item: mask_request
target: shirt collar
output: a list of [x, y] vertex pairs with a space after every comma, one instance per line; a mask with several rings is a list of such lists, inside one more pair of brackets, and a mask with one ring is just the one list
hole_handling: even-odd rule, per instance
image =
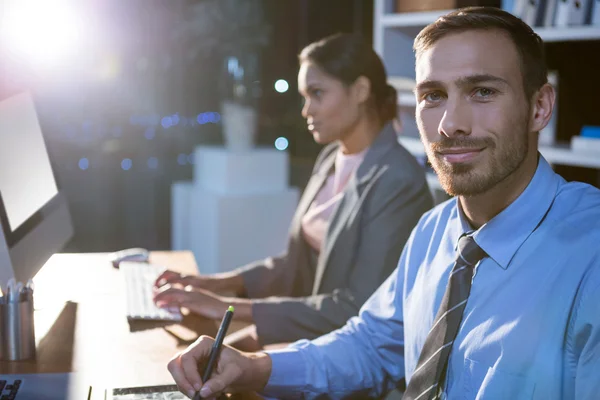
[[[544, 158], [539, 154], [539, 162], [535, 173], [532, 179], [520, 196], [501, 212], [473, 233], [474, 240], [501, 268], [507, 269], [515, 253], [540, 223], [553, 203], [556, 194], [561, 180]], [[454, 230], [454, 243], [456, 248], [461, 235], [473, 231], [464, 214], [456, 198], [456, 224]]]

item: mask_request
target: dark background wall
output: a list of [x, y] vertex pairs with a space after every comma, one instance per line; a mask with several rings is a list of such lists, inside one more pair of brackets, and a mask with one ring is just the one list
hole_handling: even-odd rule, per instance
[[[222, 60], [218, 57], [190, 53], [190, 44], [172, 39], [171, 32], [185, 19], [189, 5], [200, 0], [122, 0], [83, 2], [82, 8], [87, 24], [95, 28], [96, 33], [70, 62], [57, 70], [50, 71], [21, 64], [4, 48], [0, 46], [0, 100], [20, 90], [29, 89], [35, 93], [41, 121], [60, 185], [67, 194], [77, 233], [65, 251], [107, 251], [136, 246], [167, 250], [170, 246], [170, 187], [173, 182], [192, 179], [194, 147], [201, 144], [223, 144], [218, 112], [220, 99], [218, 83], [222, 73]], [[283, 136], [289, 140], [288, 151], [291, 157], [290, 184], [303, 188], [320, 147], [313, 142], [300, 115], [301, 100], [297, 92], [297, 53], [308, 43], [337, 32], [358, 32], [371, 42], [373, 27], [373, 2], [368, 0], [262, 0], [266, 21], [272, 28], [270, 43], [262, 52], [259, 145], [272, 146], [276, 137]], [[580, 131], [582, 124], [600, 125], [599, 101], [596, 94], [600, 92], [600, 41], [552, 43], [546, 46], [549, 68], [560, 70], [558, 121], [558, 140], [567, 141]], [[556, 170], [569, 180], [578, 180], [599, 185], [598, 171], [591, 169], [558, 166]], [[290, 85], [288, 93], [278, 94], [272, 87], [277, 79], [286, 79]]]
[[[545, 45], [546, 57], [548, 68], [559, 71], [557, 115], [557, 141], [568, 143], [573, 135], [578, 135], [583, 125], [591, 125], [600, 126], [600, 100], [597, 94], [600, 90], [600, 40], [576, 42], [550, 43]], [[565, 166], [555, 166], [556, 171], [569, 181], [574, 180], [582, 181], [600, 187], [600, 172], [596, 169]]]
[[[222, 144], [221, 125], [218, 117], [220, 96], [218, 84], [222, 59], [191, 55], [189, 46], [170, 39], [170, 34], [185, 17], [190, 0], [133, 0], [129, 1], [91, 1], [78, 6], [85, 16], [86, 24], [94, 27], [96, 34], [70, 63], [53, 72], [21, 63], [6, 48], [0, 47], [0, 100], [23, 89], [34, 92], [48, 148], [55, 165], [57, 179], [68, 198], [77, 233], [65, 251], [107, 251], [136, 246], [152, 249], [168, 249], [170, 245], [170, 187], [173, 181], [192, 179], [194, 148], [200, 144]], [[263, 0], [265, 19], [272, 28], [271, 42], [263, 51], [261, 112], [258, 145], [272, 146], [278, 136], [289, 138], [289, 151], [292, 161], [291, 185], [302, 187], [319, 148], [311, 139], [300, 116], [301, 105], [296, 86], [297, 54], [303, 46], [324, 36], [340, 31], [364, 33], [369, 41], [372, 36], [372, 2], [361, 0]], [[273, 85], [277, 79], [286, 79], [290, 84], [289, 92], [282, 94], [275, 92]]]

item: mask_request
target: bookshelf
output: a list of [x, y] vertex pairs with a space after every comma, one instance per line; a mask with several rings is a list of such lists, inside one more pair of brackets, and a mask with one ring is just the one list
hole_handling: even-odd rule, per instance
[[[373, 43], [375, 51], [379, 54], [383, 61], [390, 77], [401, 77], [415, 80], [415, 74], [414, 67], [415, 59], [412, 47], [414, 39], [421, 29], [438, 18], [452, 10], [441, 10], [421, 12], [401, 13], [394, 13], [394, 0], [375, 0], [374, 7]], [[558, 143], [551, 146], [541, 146], [539, 150], [549, 163], [553, 165], [590, 168], [600, 170], [600, 154], [593, 152], [573, 151], [567, 143]], [[547, 43], [600, 41], [600, 26], [576, 26], [572, 27], [537, 27], [533, 29]], [[425, 157], [423, 146], [415, 129], [415, 124], [411, 122], [406, 124], [414, 128], [399, 137], [399, 141], [414, 155], [419, 158]], [[400, 92], [398, 99], [399, 106], [404, 109], [403, 118], [410, 114], [414, 117], [415, 99], [412, 93]], [[442, 190], [434, 173], [428, 173], [428, 181], [433, 191]]]
[[[382, 29], [391, 29], [395, 30], [401, 34], [415, 36], [425, 26], [434, 21], [439, 17], [447, 13], [452, 10], [442, 10], [438, 11], [419, 12], [409, 13], [384, 13], [380, 18], [379, 22]], [[600, 27], [596, 26], [576, 26], [574, 27], [549, 27], [551, 28], [541, 27], [535, 28], [536, 33], [546, 42], [560, 42], [578, 40], [576, 41], [600, 40]]]

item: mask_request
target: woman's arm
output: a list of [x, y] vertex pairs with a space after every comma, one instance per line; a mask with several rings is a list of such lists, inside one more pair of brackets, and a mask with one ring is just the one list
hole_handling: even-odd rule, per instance
[[191, 286], [197, 289], [202, 289], [217, 293], [229, 294], [235, 296], [243, 296], [245, 292], [244, 284], [242, 276], [234, 271], [230, 272], [199, 276], [193, 275], [185, 275], [171, 270], [167, 270], [160, 275], [155, 281], [154, 286], [158, 290], [167, 284], [172, 285]]

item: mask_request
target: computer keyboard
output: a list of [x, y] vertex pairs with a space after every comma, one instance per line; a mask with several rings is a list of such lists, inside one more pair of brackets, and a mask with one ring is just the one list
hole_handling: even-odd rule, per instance
[[155, 305], [153, 301], [153, 286], [156, 278], [167, 269], [160, 265], [135, 262], [122, 262], [120, 265], [120, 272], [124, 279], [127, 299], [126, 312], [128, 320], [149, 320], [182, 321], [182, 316], [178, 307], [170, 308], [160, 308]]
[[10, 400], [17, 399], [17, 395], [22, 382], [22, 379], [17, 379], [12, 382], [12, 384], [8, 381], [4, 379], [0, 379], [0, 400]]

